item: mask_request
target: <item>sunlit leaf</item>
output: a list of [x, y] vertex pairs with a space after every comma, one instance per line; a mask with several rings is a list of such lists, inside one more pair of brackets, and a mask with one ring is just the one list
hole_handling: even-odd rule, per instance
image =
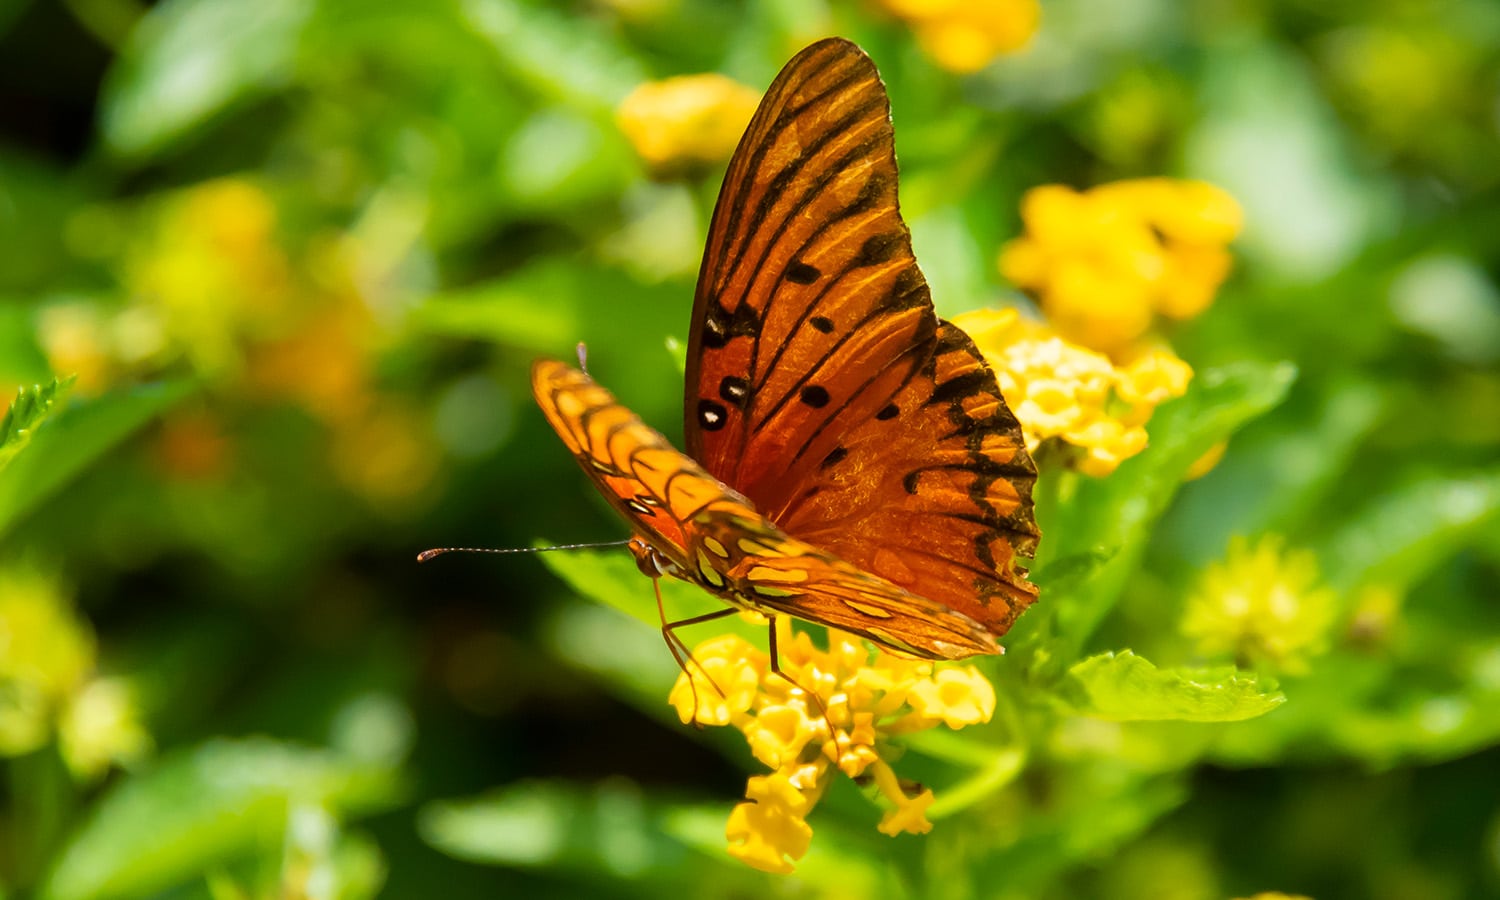
[[433, 803], [423, 809], [418, 820], [418, 829], [427, 842], [447, 854], [473, 862], [526, 867], [588, 867], [634, 877], [680, 865], [690, 853], [679, 843], [663, 836], [660, 822], [661, 810], [625, 782], [606, 783], [593, 790], [558, 782], [533, 782], [513, 786], [477, 800]]
[[1040, 484], [1038, 519], [1047, 537], [1040, 545], [1039, 568], [1069, 557], [1103, 556], [1109, 559], [1067, 590], [1053, 593], [1050, 604], [1038, 606], [1055, 616], [1057, 633], [1067, 646], [1058, 659], [1065, 661], [1075, 658], [1082, 645], [1114, 603], [1122, 587], [1141, 562], [1151, 528], [1181, 486], [1189, 467], [1215, 444], [1282, 401], [1295, 376], [1295, 368], [1287, 364], [1242, 364], [1199, 372], [1185, 396], [1161, 406], [1147, 427], [1151, 442], [1145, 451], [1126, 461], [1111, 475], [1101, 480], [1059, 472]]
[[1394, 589], [1408, 585], [1465, 546], [1479, 529], [1490, 527], [1500, 509], [1500, 474], [1478, 473], [1470, 475], [1432, 475], [1382, 493], [1351, 514], [1346, 525], [1330, 537], [1319, 553], [1330, 584], [1347, 588], [1363, 582], [1379, 582]]
[[75, 403], [34, 436], [26, 453], [18, 456], [0, 474], [0, 536], [9, 530], [17, 521], [133, 432], [188, 395], [194, 388], [189, 382], [172, 382], [134, 389], [129, 392], [109, 395], [86, 403]]
[[74, 379], [70, 377], [60, 380], [55, 378], [47, 386], [35, 385], [31, 389], [19, 388], [16, 399], [12, 401], [4, 417], [0, 419], [0, 470], [4, 469], [15, 456], [29, 444], [35, 431], [53, 412], [55, 404], [66, 394]]
[[47, 900], [94, 900], [141, 897], [196, 879], [208, 866], [257, 851], [279, 852], [290, 809], [301, 803], [355, 814], [389, 805], [397, 795], [396, 773], [388, 767], [359, 762], [332, 753], [263, 739], [233, 741], [221, 740], [169, 757], [148, 770], [125, 780], [100, 800], [98, 806], [61, 851], [40, 895]]
[[1273, 682], [1255, 674], [1226, 667], [1209, 669], [1161, 668], [1128, 650], [1096, 655], [1071, 666], [1061, 692], [1078, 714], [1118, 721], [1147, 720], [1178, 720], [1202, 722], [1237, 721], [1265, 714], [1286, 700]]
[[108, 79], [101, 106], [102, 127], [111, 148], [125, 156], [150, 155], [241, 98], [269, 92], [285, 86], [294, 71], [293, 62], [299, 36], [315, 5], [297, 0], [266, 0], [250, 4], [231, 0], [168, 0], [155, 6], [135, 30]]

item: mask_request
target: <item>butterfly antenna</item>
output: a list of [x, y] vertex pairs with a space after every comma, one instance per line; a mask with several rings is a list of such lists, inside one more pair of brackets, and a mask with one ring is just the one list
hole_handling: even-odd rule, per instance
[[452, 552], [503, 554], [531, 553], [625, 546], [629, 543], [629, 538], [615, 541], [580, 543], [533, 548], [487, 548], [453, 547], [436, 548], [423, 551], [417, 555], [418, 563], [425, 562], [439, 555]]

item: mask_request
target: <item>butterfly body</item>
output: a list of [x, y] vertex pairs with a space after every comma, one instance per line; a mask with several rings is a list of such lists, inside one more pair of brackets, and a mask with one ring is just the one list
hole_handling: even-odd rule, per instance
[[937, 660], [1001, 651], [996, 639], [1037, 595], [1021, 564], [1038, 543], [1030, 496], [1036, 473], [1016, 423], [979, 351], [961, 330], [937, 318], [897, 205], [894, 137], [884, 88], [869, 57], [848, 41], [828, 38], [798, 53], [768, 89], [728, 168], [709, 230], [691, 321], [684, 404], [687, 455], [678, 451], [582, 373], [560, 363], [540, 360], [533, 369], [533, 392], [552, 425], [606, 497], [637, 531], [636, 554], [643, 571], [681, 576], [736, 606], [797, 617], [853, 632], [894, 650]]

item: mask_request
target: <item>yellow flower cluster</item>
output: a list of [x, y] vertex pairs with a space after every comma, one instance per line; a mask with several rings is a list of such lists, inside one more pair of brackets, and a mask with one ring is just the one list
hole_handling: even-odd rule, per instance
[[996, 706], [992, 685], [973, 666], [935, 670], [930, 662], [902, 659], [868, 647], [862, 640], [830, 629], [826, 651], [817, 648], [805, 632], [793, 635], [788, 617], [776, 620], [782, 676], [771, 672], [769, 656], [738, 636], [723, 635], [695, 647], [692, 660], [669, 696], [683, 721], [709, 725], [731, 725], [743, 732], [753, 754], [773, 772], [749, 778], [745, 801], [732, 811], [726, 831], [730, 853], [750, 865], [769, 872], [787, 873], [807, 851], [812, 832], [805, 818], [838, 773], [872, 782], [888, 807], [878, 829], [886, 834], [925, 833], [932, 827], [925, 814], [934, 797], [929, 789], [909, 793], [881, 754], [886, 738], [945, 724], [952, 729], [989, 720]]
[[1316, 559], [1310, 551], [1284, 550], [1282, 538], [1267, 534], [1254, 545], [1239, 535], [1231, 540], [1225, 560], [1208, 568], [1187, 604], [1181, 631], [1196, 641], [1199, 651], [1206, 655], [1233, 655], [1241, 664], [1264, 663], [1293, 675], [1306, 671], [1306, 660], [1326, 649], [1328, 635], [1337, 611], [1337, 594], [1320, 584]]
[[[116, 227], [129, 235], [120, 254], [120, 280], [130, 303], [121, 310], [90, 303], [65, 303], [42, 311], [38, 338], [55, 372], [78, 372], [81, 391], [99, 391], [126, 377], [153, 374], [184, 359], [213, 388], [244, 393], [257, 400], [299, 406], [328, 426], [333, 471], [356, 492], [380, 502], [406, 502], [419, 497], [435, 475], [436, 457], [423, 413], [412, 404], [375, 394], [372, 354], [379, 336], [367, 296], [380, 278], [366, 263], [371, 256], [400, 259], [400, 247], [389, 247], [390, 235], [407, 233], [415, 216], [394, 202], [372, 203], [367, 219], [349, 233], [315, 236], [299, 254], [289, 253], [279, 235], [281, 218], [272, 195], [252, 180], [225, 178], [199, 184], [154, 201], [138, 213], [140, 228]], [[229, 467], [232, 448], [212, 412], [183, 410], [172, 414], [159, 436], [157, 459], [172, 477], [214, 477]], [[94, 219], [112, 215], [96, 209]], [[124, 223], [132, 214], [114, 213]]]
[[1001, 249], [1000, 268], [1006, 278], [1034, 295], [1057, 332], [1071, 341], [1115, 356], [1126, 351], [1146, 334], [1157, 314], [1174, 320], [1194, 317], [1207, 308], [1232, 265], [1225, 245], [1240, 232], [1242, 209], [1227, 192], [1204, 182], [1151, 178], [1110, 183], [1082, 192], [1054, 184], [1029, 190], [1021, 207], [1026, 233]]
[[1193, 373], [1188, 365], [1163, 347], [1140, 347], [1128, 362], [1116, 363], [1106, 356], [1067, 341], [1042, 324], [1025, 319], [1014, 309], [972, 311], [955, 317], [954, 322], [975, 340], [995, 373], [1004, 396], [1021, 422], [1029, 450], [1034, 452], [1043, 441], [1054, 438], [1079, 450], [1076, 466], [1088, 475], [1104, 476], [1147, 445], [1145, 425], [1158, 405], [1185, 392]]
[[759, 102], [759, 93], [722, 75], [714, 74], [696, 74], [643, 83], [626, 96], [616, 111], [617, 125], [655, 176], [664, 177], [725, 161], [731, 155]]
[[13, 565], [0, 569], [0, 756], [18, 756], [33, 752], [57, 737], [65, 763], [78, 779], [89, 780], [101, 775], [113, 764], [129, 765], [149, 752], [152, 742], [141, 724], [131, 692], [123, 681], [95, 676], [95, 640], [88, 623], [75, 615], [55, 580], [30, 567]]
[[941, 66], [956, 73], [966, 74], [979, 71], [1001, 54], [1015, 51], [1027, 44], [1038, 28], [1041, 12], [1038, 0], [903, 0], [880, 0], [880, 5], [904, 21], [913, 31], [923, 51]]

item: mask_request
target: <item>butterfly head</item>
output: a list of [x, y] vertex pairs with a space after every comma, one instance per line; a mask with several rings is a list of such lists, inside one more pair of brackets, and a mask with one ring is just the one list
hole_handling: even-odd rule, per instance
[[684, 577], [678, 564], [663, 554], [642, 537], [635, 535], [628, 541], [628, 546], [635, 558], [639, 570], [648, 577], [655, 579], [663, 576]]

